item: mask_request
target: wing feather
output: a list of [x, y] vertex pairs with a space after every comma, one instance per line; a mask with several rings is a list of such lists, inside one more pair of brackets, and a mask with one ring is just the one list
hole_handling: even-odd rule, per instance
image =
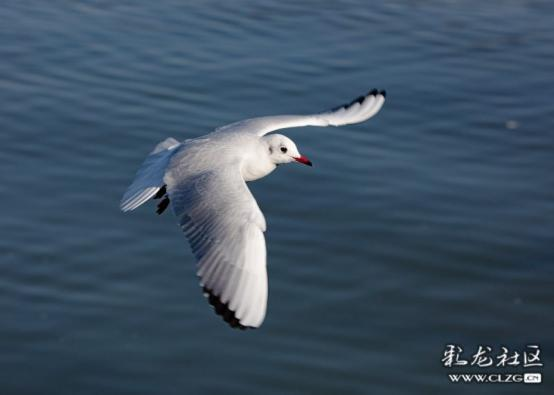
[[234, 133], [235, 132], [247, 133], [249, 132], [261, 136], [276, 130], [295, 127], [312, 126], [318, 126], [322, 127], [331, 126], [338, 126], [359, 123], [364, 121], [374, 116], [382, 107], [385, 101], [386, 92], [373, 89], [365, 95], [358, 98], [347, 104], [336, 107], [334, 109], [316, 114], [308, 115], [285, 115], [261, 117], [244, 120], [218, 128], [216, 132]]
[[157, 145], [151, 153], [147, 156], [142, 165], [137, 172], [134, 180], [125, 193], [120, 203], [121, 210], [125, 212], [130, 211], [135, 209], [156, 195], [163, 185], [163, 179], [165, 171], [171, 157], [180, 143], [173, 138], [168, 138]]
[[232, 326], [243, 328], [260, 326], [265, 316], [267, 300], [266, 252], [263, 232], [265, 228], [265, 219], [242, 177], [237, 166], [218, 169], [194, 175], [184, 175], [170, 167], [164, 179], [173, 209], [197, 259], [197, 274], [210, 302], [218, 313]]

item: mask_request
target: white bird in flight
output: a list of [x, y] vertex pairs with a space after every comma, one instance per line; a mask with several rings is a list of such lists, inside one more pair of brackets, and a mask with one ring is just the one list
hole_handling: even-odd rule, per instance
[[311, 166], [311, 162], [299, 152], [294, 142], [283, 134], [267, 134], [279, 129], [307, 126], [338, 126], [363, 122], [376, 114], [384, 104], [386, 92], [373, 89], [366, 95], [331, 110], [311, 115], [287, 115], [262, 117], [244, 120], [221, 127], [204, 136], [180, 142], [171, 137], [158, 144], [146, 158], [121, 200], [120, 209], [125, 212], [135, 209], [150, 199], [161, 199], [156, 211], [160, 215], [170, 204], [197, 260], [197, 271], [204, 294], [216, 311], [230, 326], [242, 329], [259, 327], [265, 318], [268, 293], [265, 238], [266, 220], [245, 182], [265, 177], [280, 164], [296, 162]]

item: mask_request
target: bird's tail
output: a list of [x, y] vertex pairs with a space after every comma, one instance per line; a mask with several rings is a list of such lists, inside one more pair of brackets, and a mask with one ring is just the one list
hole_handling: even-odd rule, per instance
[[122, 198], [120, 205], [121, 210], [125, 212], [133, 210], [157, 195], [164, 185], [163, 178], [170, 159], [176, 150], [181, 145], [175, 138], [168, 138], [158, 144], [155, 148], [146, 158], [136, 174], [134, 180], [127, 190]]

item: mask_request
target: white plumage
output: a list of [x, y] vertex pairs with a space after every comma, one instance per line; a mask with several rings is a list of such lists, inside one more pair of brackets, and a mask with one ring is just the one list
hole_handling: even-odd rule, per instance
[[123, 197], [120, 206], [123, 211], [133, 210], [152, 198], [164, 198], [157, 211], [161, 213], [169, 202], [197, 260], [197, 273], [204, 291], [217, 312], [232, 326], [242, 328], [260, 326], [265, 318], [268, 291], [266, 267], [266, 247], [263, 233], [266, 228], [265, 218], [245, 182], [264, 177], [275, 169], [276, 165], [295, 161], [311, 165], [310, 161], [299, 153], [294, 143], [285, 136], [267, 133], [280, 129], [304, 126], [336, 126], [357, 123], [367, 120], [380, 110], [385, 100], [385, 92], [374, 90], [348, 104], [329, 111], [311, 115], [289, 115], [254, 118], [224, 126], [205, 136], [180, 143], [171, 137], [158, 144], [145, 160]]
[[138, 171], [132, 184], [129, 186], [122, 199], [120, 207], [123, 212], [133, 210], [152, 198], [159, 190], [163, 184], [163, 180], [169, 160], [175, 149], [181, 144], [173, 138], [168, 138], [162, 142], [159, 143], [146, 159]]

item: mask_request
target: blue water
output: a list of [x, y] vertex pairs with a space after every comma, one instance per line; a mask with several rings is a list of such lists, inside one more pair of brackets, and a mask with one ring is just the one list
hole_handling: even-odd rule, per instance
[[[553, 3], [548, 1], [308, 1], [162, 2], [135, 1], [5, 1], [0, 8], [0, 197], [0, 394], [463, 394], [553, 394], [554, 367], [554, 44]], [[118, 211], [119, 200], [143, 158], [157, 142], [169, 136], [184, 139], [202, 135], [223, 124], [258, 115], [317, 112], [348, 101], [374, 87], [387, 90], [387, 101], [381, 113], [367, 123], [345, 127], [292, 129], [285, 132], [314, 163], [315, 167], [285, 166], [250, 187], [266, 216], [270, 293], [267, 319], [261, 329], [245, 332], [233, 330], [211, 311], [198, 288], [193, 257], [170, 212], [158, 218], [151, 204], [127, 216]], [[543, 384], [452, 384], [440, 359], [447, 343], [459, 344], [470, 354], [479, 344], [521, 350], [528, 344], [541, 345]], [[472, 369], [478, 372], [533, 372], [522, 368]]]

